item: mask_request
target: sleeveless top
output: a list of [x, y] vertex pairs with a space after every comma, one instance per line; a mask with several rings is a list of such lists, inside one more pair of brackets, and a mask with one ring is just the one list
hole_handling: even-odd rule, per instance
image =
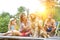
[[15, 29], [14, 25], [11, 25], [10, 30], [15, 30]]

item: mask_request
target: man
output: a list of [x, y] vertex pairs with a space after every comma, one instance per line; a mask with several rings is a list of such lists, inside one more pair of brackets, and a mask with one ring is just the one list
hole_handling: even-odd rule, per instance
[[45, 21], [44, 28], [48, 33], [49, 34], [54, 33], [56, 28], [56, 23], [54, 19], [53, 20], [51, 13]]

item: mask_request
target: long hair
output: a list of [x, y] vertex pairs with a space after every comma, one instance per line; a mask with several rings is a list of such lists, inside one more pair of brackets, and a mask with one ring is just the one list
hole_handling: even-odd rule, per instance
[[34, 14], [30, 14], [30, 19], [33, 23], [36, 17], [36, 15]]
[[23, 22], [25, 25], [27, 22], [27, 18], [25, 14], [23, 14], [25, 13], [21, 14], [20, 18], [20, 22]]
[[22, 22], [24, 19], [23, 18], [25, 15], [23, 12], [20, 16], [20, 21]]

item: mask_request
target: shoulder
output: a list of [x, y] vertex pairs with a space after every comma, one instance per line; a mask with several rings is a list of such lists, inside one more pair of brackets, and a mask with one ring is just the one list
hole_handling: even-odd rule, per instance
[[49, 20], [47, 19], [44, 21], [47, 22]]
[[52, 19], [52, 22], [55, 22], [55, 19]]

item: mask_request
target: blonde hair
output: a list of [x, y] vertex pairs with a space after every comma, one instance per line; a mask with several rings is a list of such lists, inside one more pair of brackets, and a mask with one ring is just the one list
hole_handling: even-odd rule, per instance
[[12, 21], [17, 20], [15, 18], [11, 18], [9, 24], [12, 25]]

